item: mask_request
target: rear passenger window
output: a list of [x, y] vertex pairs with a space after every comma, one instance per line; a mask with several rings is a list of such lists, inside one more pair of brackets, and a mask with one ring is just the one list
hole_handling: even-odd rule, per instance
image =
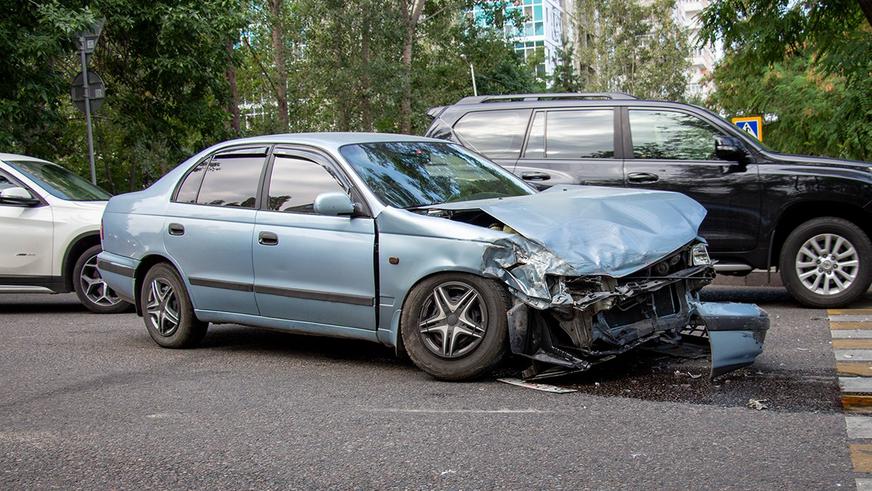
[[527, 109], [516, 109], [512, 110], [496, 110], [467, 113], [453, 128], [463, 141], [474, 150], [490, 158], [515, 158], [519, 157], [531, 111]]
[[[595, 158], [614, 158], [614, 109], [609, 109], [594, 110], [548, 111], [544, 130], [545, 134], [545, 158], [562, 159]], [[534, 137], [531, 133], [531, 142]]]
[[219, 156], [214, 156], [206, 168], [196, 201], [197, 204], [228, 207], [255, 208], [257, 191], [264, 160], [263, 156]]
[[195, 167], [187, 176], [179, 188], [175, 201], [181, 203], [196, 203], [197, 195], [205, 173], [206, 162], [202, 162]]
[[526, 158], [540, 159], [545, 157], [545, 126], [546, 112], [539, 112], [535, 114], [533, 122], [531, 126], [530, 134], [524, 156]]
[[314, 213], [314, 201], [319, 194], [330, 192], [346, 192], [343, 188], [326, 168], [319, 164], [312, 161], [296, 158], [276, 156], [269, 185], [269, 210], [298, 213]]

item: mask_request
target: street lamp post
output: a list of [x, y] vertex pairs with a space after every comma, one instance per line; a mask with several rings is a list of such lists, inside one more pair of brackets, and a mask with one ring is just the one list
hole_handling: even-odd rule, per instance
[[460, 58], [467, 62], [469, 66], [474, 96], [477, 96], [477, 88], [475, 76], [474, 66], [471, 61], [468, 60], [466, 55], [461, 53]]

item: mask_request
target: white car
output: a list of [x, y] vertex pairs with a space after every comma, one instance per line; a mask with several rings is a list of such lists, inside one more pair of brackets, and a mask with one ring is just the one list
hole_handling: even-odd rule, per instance
[[126, 310], [130, 306], [120, 299], [104, 282], [97, 268], [97, 256], [101, 250], [100, 226], [103, 211], [110, 194], [62, 167], [46, 161], [26, 156], [0, 153], [0, 293], [27, 293], [40, 292], [63, 293], [74, 291], [85, 307], [96, 313], [114, 313]]

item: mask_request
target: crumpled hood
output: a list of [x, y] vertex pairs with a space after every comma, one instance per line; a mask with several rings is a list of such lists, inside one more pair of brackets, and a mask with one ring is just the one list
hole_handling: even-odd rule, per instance
[[613, 277], [622, 277], [648, 266], [678, 249], [698, 236], [698, 229], [707, 211], [697, 202], [681, 193], [584, 186], [558, 186], [534, 195], [485, 201], [475, 206], [515, 230], [524, 237], [546, 248], [575, 271], [577, 275], [607, 275]]

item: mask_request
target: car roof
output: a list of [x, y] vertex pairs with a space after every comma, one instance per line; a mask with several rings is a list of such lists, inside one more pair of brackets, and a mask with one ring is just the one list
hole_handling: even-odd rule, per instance
[[446, 143], [442, 140], [410, 135], [387, 133], [363, 132], [320, 132], [318, 133], [294, 133], [265, 135], [226, 141], [220, 146], [248, 144], [297, 144], [310, 145], [330, 149], [337, 149], [342, 146], [352, 144], [388, 142], [423, 142]]
[[45, 160], [29, 156], [19, 154], [5, 153], [0, 153], [0, 161], [30, 161], [51, 163]]

